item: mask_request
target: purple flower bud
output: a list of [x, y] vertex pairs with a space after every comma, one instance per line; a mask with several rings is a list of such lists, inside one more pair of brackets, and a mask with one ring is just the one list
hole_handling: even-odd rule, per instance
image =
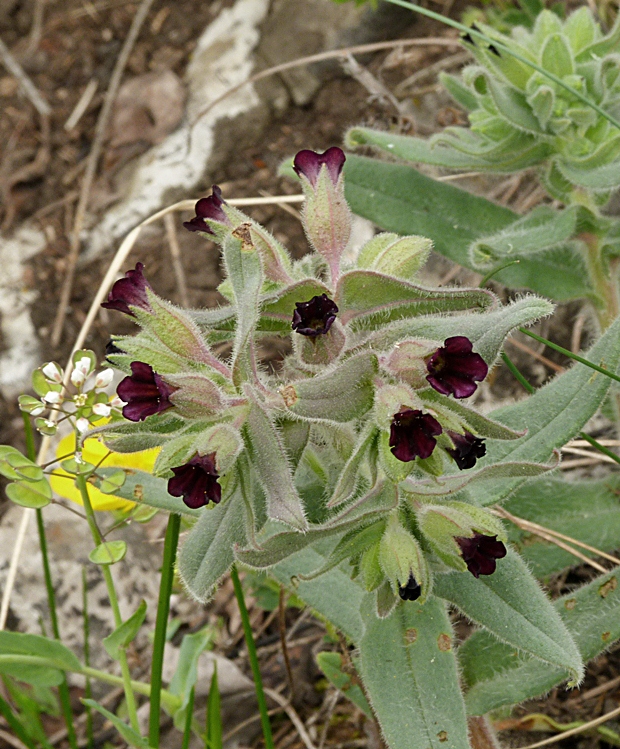
[[461, 550], [462, 559], [466, 562], [468, 570], [477, 578], [481, 575], [489, 575], [496, 571], [496, 559], [500, 559], [506, 556], [506, 547], [502, 542], [497, 540], [497, 536], [493, 536], [485, 535], [475, 532], [472, 538], [464, 537], [456, 537], [455, 539]]
[[477, 459], [482, 458], [486, 453], [486, 447], [482, 438], [478, 438], [466, 430], [464, 435], [451, 431], [447, 432], [454, 445], [454, 449], [447, 449], [448, 454], [455, 460], [459, 469], [462, 470], [471, 468], [475, 466]]
[[442, 427], [434, 417], [417, 409], [406, 409], [395, 414], [391, 424], [389, 445], [392, 452], [398, 460], [405, 462], [413, 461], [417, 456], [424, 460], [431, 455], [436, 445], [436, 436], [442, 433]]
[[101, 304], [102, 307], [119, 311], [131, 316], [135, 316], [131, 310], [131, 306], [138, 307], [148, 312], [152, 312], [151, 306], [148, 300], [146, 290], [151, 288], [143, 274], [144, 265], [138, 261], [134, 270], [130, 270], [125, 273], [125, 277], [116, 281], [108, 295], [108, 300]]
[[202, 456], [197, 454], [185, 465], [173, 468], [174, 477], [169, 479], [167, 488], [170, 495], [177, 497], [182, 496], [184, 504], [193, 509], [197, 509], [206, 505], [211, 501], [217, 504], [221, 499], [221, 487], [217, 480], [219, 476], [216, 469], [215, 459], [216, 453], [214, 452], [208, 455]]
[[402, 600], [409, 601], [415, 601], [421, 596], [421, 587], [415, 578], [413, 574], [411, 574], [407, 583], [405, 586], [399, 586], [399, 595]]
[[453, 394], [455, 398], [465, 398], [471, 396], [477, 388], [475, 381], [482, 381], [488, 373], [488, 367], [480, 355], [472, 351], [472, 343], [466, 336], [454, 336], [445, 340], [444, 347], [438, 349], [427, 361], [427, 369], [430, 373], [426, 378], [430, 385], [441, 394], [448, 395]]
[[306, 336], [314, 337], [319, 335], [326, 334], [330, 329], [335, 319], [338, 308], [336, 304], [324, 293], [319, 296], [315, 296], [307, 302], [299, 303], [295, 303], [296, 309], [293, 316], [292, 327], [296, 332]]
[[299, 176], [304, 176], [310, 183], [315, 188], [322, 165], [326, 166], [332, 183], [336, 185], [339, 179], [344, 164], [346, 159], [344, 152], [338, 147], [331, 147], [321, 154], [310, 150], [303, 150], [297, 153], [294, 159], [293, 168]]
[[126, 404], [121, 411], [126, 419], [136, 422], [144, 420], [149, 416], [164, 411], [174, 406], [168, 399], [176, 389], [167, 385], [159, 375], [155, 373], [150, 365], [142, 362], [131, 362], [131, 375], [124, 378], [118, 385], [117, 394]]
[[208, 219], [227, 224], [231, 224], [221, 206], [226, 204], [221, 195], [221, 189], [216, 185], [212, 185], [212, 195], [201, 199], [196, 203], [195, 208], [196, 216], [188, 222], [184, 222], [183, 226], [190, 231], [195, 232], [205, 232], [213, 235], [214, 233], [204, 219]]

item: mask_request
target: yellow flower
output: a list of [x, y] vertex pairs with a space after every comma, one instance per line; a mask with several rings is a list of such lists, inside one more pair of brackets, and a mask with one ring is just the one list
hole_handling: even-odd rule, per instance
[[[133, 468], [151, 473], [160, 448], [155, 448], [140, 452], [132, 453], [124, 453], [110, 452], [106, 446], [95, 438], [85, 439], [82, 457], [86, 462], [105, 467], [112, 467]], [[83, 505], [81, 496], [72, 476], [59, 467], [55, 469], [50, 481], [53, 491], [79, 505]], [[94, 510], [129, 510], [136, 504], [119, 496], [106, 494], [89, 484], [89, 496]], [[56, 457], [60, 458], [74, 452], [75, 448], [75, 434], [71, 433], [61, 440], [56, 451]]]

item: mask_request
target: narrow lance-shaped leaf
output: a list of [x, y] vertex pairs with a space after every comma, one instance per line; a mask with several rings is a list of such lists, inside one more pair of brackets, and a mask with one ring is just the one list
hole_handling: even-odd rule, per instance
[[248, 224], [242, 224], [224, 239], [223, 256], [228, 278], [232, 285], [236, 300], [237, 322], [233, 352], [233, 381], [237, 386], [243, 381], [255, 379], [255, 367], [253, 347], [253, 336], [258, 318], [259, 293], [264, 279], [259, 255], [252, 242]]
[[103, 715], [106, 719], [110, 721], [124, 740], [130, 745], [138, 749], [149, 749], [149, 742], [122, 720], [95, 701], [91, 699], [83, 699], [83, 704], [91, 708], [96, 710]]
[[257, 538], [259, 549], [236, 549], [236, 557], [243, 563], [259, 569], [266, 569], [279, 562], [313, 542], [347, 531], [352, 528], [365, 525], [384, 516], [386, 512], [396, 507], [398, 502], [396, 487], [388, 482], [379, 484], [366, 494], [358, 499], [336, 516], [322, 525], [311, 525], [305, 534], [290, 532], [272, 532], [270, 536], [264, 537], [271, 529], [265, 528]]
[[339, 281], [335, 300], [340, 310], [339, 317], [343, 323], [348, 323], [353, 329], [382, 327], [391, 320], [428, 314], [478, 309], [493, 309], [498, 302], [491, 292], [480, 289], [427, 289], [393, 277], [371, 270], [354, 270], [343, 274]]
[[233, 548], [235, 543], [244, 543], [245, 509], [239, 486], [227, 500], [215, 506], [202, 509], [200, 518], [189, 534], [179, 553], [178, 566], [179, 574], [185, 586], [196, 599], [205, 602], [210, 599], [218, 582], [230, 568], [234, 560]]
[[436, 594], [454, 604], [471, 620], [483, 626], [500, 640], [553, 666], [569, 672], [575, 683], [583, 676], [583, 663], [576, 645], [562, 620], [529, 571], [526, 565], [514, 551], [508, 550], [507, 557], [498, 561], [497, 568], [493, 574], [477, 579], [468, 572], [443, 574], [436, 577], [434, 590]]
[[174, 716], [176, 726], [183, 725], [185, 714], [190, 698], [191, 689], [195, 686], [197, 678], [197, 667], [199, 658], [213, 640], [214, 632], [211, 627], [206, 627], [195, 633], [185, 635], [182, 640], [176, 669], [169, 686], [170, 693], [180, 698], [180, 705]]
[[364, 633], [360, 641], [360, 671], [370, 701], [390, 749], [469, 749], [467, 724], [452, 640], [452, 630], [445, 605], [440, 599], [431, 597], [424, 606], [413, 603], [400, 603], [393, 614], [386, 619], [378, 619], [375, 614], [372, 596], [367, 596], [362, 606]]
[[580, 209], [574, 206], [558, 212], [546, 206], [540, 206], [496, 234], [478, 239], [471, 245], [470, 254], [472, 262], [476, 267], [487, 270], [508, 258], [524, 258], [570, 241], [575, 236]]
[[377, 360], [373, 354], [364, 353], [348, 359], [344, 362], [328, 370], [323, 374], [310, 379], [295, 381], [281, 389], [282, 399], [288, 410], [299, 417], [314, 420], [323, 420], [345, 422], [361, 417], [372, 407], [374, 390], [372, 380], [377, 370]]
[[377, 427], [369, 421], [364, 430], [360, 433], [355, 447], [351, 455], [343, 468], [328, 504], [329, 507], [334, 507], [344, 502], [351, 497], [358, 483], [360, 468], [369, 448], [375, 439], [378, 431]]
[[[518, 219], [518, 215], [507, 209], [444, 182], [438, 182], [420, 173], [412, 167], [349, 155], [345, 167], [345, 188], [346, 196], [354, 212], [373, 221], [383, 229], [405, 235], [415, 234], [428, 237], [433, 240], [435, 250], [465, 267], [472, 268], [467, 249], [477, 238], [499, 231]], [[513, 288], [526, 288], [558, 300], [564, 300], [588, 296], [591, 292], [583, 262], [572, 251], [551, 251], [497, 272], [494, 279]]]
[[147, 607], [146, 601], [143, 600], [136, 611], [107, 637], [103, 639], [103, 644], [110, 657], [116, 660], [119, 659], [121, 651], [129, 645], [136, 636], [146, 617]]
[[[527, 435], [511, 442], [490, 441], [487, 445], [487, 454], [480, 465], [516, 460], [545, 461], [551, 456], [553, 450], [565, 445], [597, 411], [609, 390], [611, 379], [581, 364], [575, 364], [571, 369], [561, 375], [527, 399], [514, 405], [495, 410], [491, 415], [494, 419], [514, 429], [528, 429]], [[587, 359], [617, 374], [620, 362], [620, 320], [616, 320], [586, 355]], [[499, 481], [480, 488], [477, 494], [478, 503], [488, 505], [505, 498], [520, 485], [522, 481]]]
[[[4, 631], [0, 631], [0, 673], [12, 676], [26, 683], [42, 686], [55, 686], [61, 683], [63, 678], [62, 671], [69, 671], [80, 672], [82, 667], [76, 656], [67, 648], [59, 642], [37, 635]], [[15, 661], [19, 656], [34, 656], [47, 660], [47, 665], [36, 665]], [[8, 658], [3, 661], [4, 655]]]
[[294, 484], [287, 455], [280, 437], [267, 412], [252, 389], [246, 385], [246, 394], [251, 402], [245, 428], [251, 459], [266, 495], [268, 517], [284, 523], [300, 531], [305, 531], [308, 526], [302, 501]]
[[[486, 632], [480, 631], [473, 634], [459, 650], [459, 656], [465, 680], [470, 688], [466, 695], [468, 713], [476, 715], [485, 713], [503, 705], [512, 704], [540, 696], [569, 677], [567, 670], [552, 667], [536, 659], [517, 654], [513, 648], [500, 643]], [[620, 568], [616, 568], [579, 589], [555, 601], [553, 605], [576, 643], [583, 658], [587, 662], [598, 655], [620, 638], [620, 587], [618, 583]]]
[[546, 300], [532, 296], [527, 296], [504, 307], [482, 314], [464, 314], [457, 317], [447, 316], [424, 316], [394, 323], [362, 340], [378, 350], [384, 350], [407, 338], [423, 338], [440, 341], [454, 335], [455, 323], [458, 324], [459, 334], [467, 337], [474, 345], [474, 349], [490, 366], [494, 363], [502, 348], [506, 336], [513, 330], [521, 325], [526, 325], [551, 314], [555, 306]]

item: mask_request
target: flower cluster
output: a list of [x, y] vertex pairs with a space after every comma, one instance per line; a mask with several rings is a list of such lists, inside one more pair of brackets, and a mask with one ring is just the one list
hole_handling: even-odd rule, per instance
[[[477, 349], [476, 339], [455, 316], [455, 327], [465, 334], [433, 337], [433, 329], [446, 331], [446, 312], [462, 311], [465, 297], [476, 317], [498, 304], [490, 292], [478, 289], [437, 291], [418, 286], [416, 275], [428, 256], [430, 245], [424, 238], [377, 234], [347, 265], [342, 256], [350, 235], [351, 216], [344, 197], [344, 152], [334, 147], [323, 153], [302, 150], [292, 162], [306, 196], [302, 222], [315, 256], [295, 262], [269, 232], [226, 203], [218, 186], [196, 204], [196, 214], [184, 227], [220, 244], [227, 277], [219, 289], [229, 303], [217, 309], [188, 313], [159, 298], [145, 277], [141, 262], [115, 283], [104, 306], [132, 316], [141, 327], [139, 335], [114, 338], [107, 352], [107, 359], [126, 373], [116, 391], [122, 401], [123, 427], [111, 424], [104, 437], [112, 447], [120, 439], [126, 451], [131, 442], [162, 446], [153, 471], [167, 480], [168, 493], [193, 510], [233, 502], [252, 508], [244, 534], [230, 539], [239, 560], [260, 567], [275, 563], [269, 533], [262, 539], [264, 516], [296, 537], [291, 549], [312, 541], [316, 532], [360, 534], [360, 542], [349, 541], [351, 566], [368, 590], [377, 591], [377, 608], [384, 615], [399, 599], [424, 603], [431, 592], [433, 575], [456, 569], [477, 576], [491, 574], [506, 551], [502, 526], [484, 509], [452, 500], [447, 486], [444, 505], [422, 499], [440, 477], [449, 484], [463, 471], [477, 481], [477, 461], [486, 455], [485, 439], [517, 439], [519, 434], [478, 414], [464, 402], [486, 377], [499, 348]], [[290, 338], [293, 350], [277, 369], [267, 374], [259, 360], [257, 338], [266, 333]], [[438, 314], [425, 317], [428, 339], [413, 334], [418, 298], [430, 298]], [[326, 498], [322, 508], [307, 503], [305, 487], [319, 483]], [[228, 359], [216, 357], [211, 346], [228, 340], [231, 345]], [[357, 506], [357, 525], [350, 520], [351, 505]]]

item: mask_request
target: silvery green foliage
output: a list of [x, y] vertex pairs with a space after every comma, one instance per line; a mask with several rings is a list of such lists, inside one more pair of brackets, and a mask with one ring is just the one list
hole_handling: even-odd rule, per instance
[[[620, 184], [620, 136], [616, 127], [569, 91], [500, 48], [470, 36], [465, 43], [477, 61], [466, 67], [459, 79], [444, 73], [442, 81], [455, 100], [469, 112], [470, 128], [449, 127], [428, 142], [410, 137], [392, 145], [391, 152], [414, 161], [424, 161], [451, 168], [480, 170], [505, 173], [536, 166], [551, 194], [565, 202], [576, 187], [600, 193], [600, 200], [607, 201], [609, 191]], [[563, 21], [552, 11], [542, 10], [531, 31], [519, 26], [513, 28], [509, 36], [481, 23], [475, 28], [500, 43], [552, 74], [615, 117], [620, 113], [620, 58], [616, 52], [620, 35], [620, 22], [605, 36], [588, 7], [584, 5]], [[353, 129], [348, 136], [351, 143], [365, 143], [365, 129]]]
[[[556, 466], [555, 445], [535, 428], [532, 441], [520, 415], [484, 416], [467, 404], [429, 388], [430, 363], [456, 335], [472, 343], [477, 368], [492, 367], [510, 330], [549, 314], [553, 305], [532, 295], [504, 307], [489, 290], [424, 287], [414, 276], [431, 249], [428, 240], [379, 235], [348, 264], [342, 260], [350, 217], [343, 195], [342, 175], [323, 161], [315, 173], [301, 171], [302, 186], [310, 198], [303, 217], [315, 253], [297, 263], [264, 229], [224, 203], [217, 205], [216, 217], [207, 216], [204, 228], [221, 245], [227, 277], [220, 289], [230, 303], [215, 310], [185, 312], [158, 298], [146, 285], [130, 311], [143, 329], [136, 335], [115, 340], [120, 352], [109, 357], [128, 374], [138, 361], [152, 368], [158, 410], [136, 422], [114, 422], [103, 430], [109, 447], [126, 452], [161, 446], [153, 479], [132, 473], [118, 493], [132, 496], [139, 484], [144, 503], [199, 517], [179, 553], [179, 572], [190, 593], [206, 601], [235, 559], [255, 569], [266, 569], [293, 585], [360, 646], [359, 668], [391, 749], [468, 747], [467, 728], [445, 600], [451, 603], [503, 642], [578, 682], [583, 670], [582, 658], [569, 630], [516, 553], [494, 554], [508, 537], [499, 519], [483, 506], [480, 497], [506, 498], [513, 490]], [[207, 460], [218, 478], [222, 501], [191, 509], [163, 488], [194, 460]], [[396, 458], [393, 430], [397, 415], [422, 414], [441, 431], [426, 457]], [[267, 334], [290, 340], [293, 348], [277, 372], [267, 371], [259, 357], [259, 343]], [[479, 538], [490, 539], [493, 573], [477, 580], [464, 548]], [[457, 441], [470, 439], [489, 448], [479, 466], [456, 464]], [[564, 382], [576, 386], [570, 373], [559, 379], [546, 407], [552, 420]], [[563, 427], [572, 437], [592, 412], [587, 407]], [[228, 358], [217, 358], [213, 346], [228, 341]], [[411, 723], [410, 734], [397, 729], [402, 715]], [[291, 325], [311, 327], [313, 334], [301, 335]], [[386, 647], [392, 652], [390, 674], [385, 671]], [[392, 692], [402, 684], [397, 711]]]
[[[449, 169], [509, 174], [533, 167], [549, 196], [565, 204], [563, 211], [543, 204], [521, 218], [482, 198], [475, 198], [452, 186], [435, 183], [428, 196], [423, 184], [409, 186], [416, 191], [410, 211], [395, 210], [393, 187], [396, 180], [401, 188], [408, 177], [398, 165], [373, 163], [378, 188], [370, 200], [364, 188], [364, 164], [355, 165], [351, 179], [349, 196], [353, 210], [378, 222], [381, 227], [391, 231], [426, 233], [435, 243], [437, 250], [463, 265], [487, 273], [497, 272], [496, 279], [512, 287], [529, 288], [558, 300], [581, 297], [593, 301], [601, 328], [607, 328], [617, 313], [617, 274], [609, 259], [619, 255], [620, 222], [599, 212], [620, 184], [620, 131], [601, 111], [616, 119], [620, 114], [620, 18], [606, 36], [585, 5], [563, 21], [553, 11], [541, 10], [531, 30], [518, 25], [507, 35], [481, 23], [462, 40], [476, 61], [464, 68], [460, 77], [445, 74], [440, 77], [448, 92], [468, 114], [469, 127], [448, 127], [427, 140], [363, 127], [351, 128], [344, 139], [349, 147], [371, 146], [406, 162], [431, 164]], [[428, 201], [437, 203], [449, 220], [428, 227]]]

